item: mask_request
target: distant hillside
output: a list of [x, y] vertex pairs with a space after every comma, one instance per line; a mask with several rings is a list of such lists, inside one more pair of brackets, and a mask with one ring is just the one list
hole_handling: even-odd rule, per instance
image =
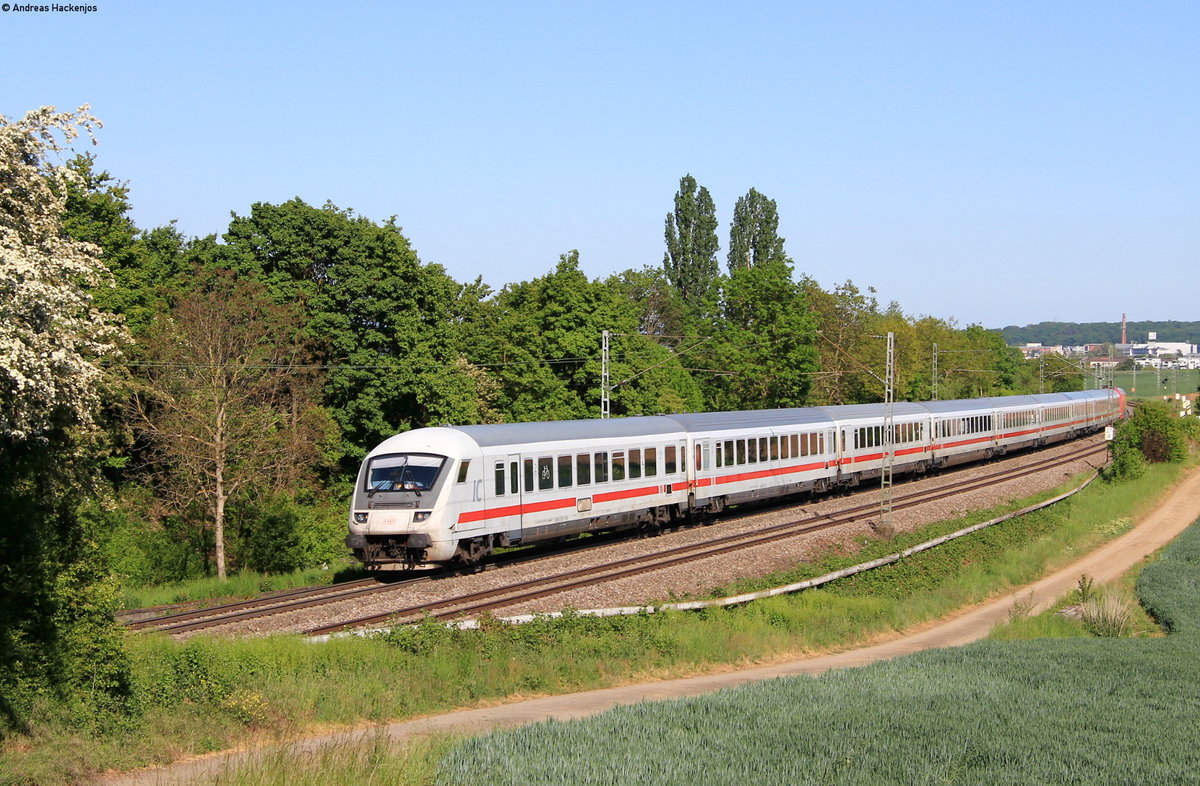
[[[1030, 343], [1040, 343], [1046, 345], [1078, 345], [1094, 343], [1118, 343], [1121, 338], [1121, 326], [1119, 322], [1109, 323], [1083, 323], [1044, 322], [1026, 326], [1010, 326], [1000, 329], [1008, 345], [1019, 345]], [[1200, 322], [1187, 322], [1171, 321], [1157, 322], [1144, 321], [1127, 323], [1127, 335], [1130, 343], [1146, 343], [1148, 332], [1157, 332], [1157, 341], [1200, 343]]]

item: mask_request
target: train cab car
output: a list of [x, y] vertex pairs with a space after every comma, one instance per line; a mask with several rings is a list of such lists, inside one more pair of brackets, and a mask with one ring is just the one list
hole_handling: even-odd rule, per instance
[[676, 422], [663, 416], [619, 419], [422, 428], [391, 437], [369, 452], [360, 469], [351, 506], [347, 544], [367, 566], [408, 568], [449, 563], [475, 564], [494, 548], [666, 520], [677, 514], [669, 506], [686, 503], [689, 485], [686, 436]]

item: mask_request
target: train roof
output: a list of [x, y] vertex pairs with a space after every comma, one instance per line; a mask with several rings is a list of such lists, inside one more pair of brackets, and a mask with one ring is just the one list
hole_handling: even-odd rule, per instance
[[[885, 411], [883, 403], [817, 407], [643, 416], [602, 419], [453, 426], [448, 427], [465, 435], [482, 447], [610, 438], [640, 438], [748, 428], [763, 428], [834, 423], [879, 417]], [[981, 412], [1110, 397], [1111, 390], [1086, 391], [924, 402], [894, 402], [893, 417], [936, 414]]]
[[607, 438], [639, 437], [678, 434], [684, 430], [673, 418], [665, 416], [638, 416], [637, 417], [579, 420], [454, 426], [450, 427], [465, 434], [482, 447], [502, 445]]

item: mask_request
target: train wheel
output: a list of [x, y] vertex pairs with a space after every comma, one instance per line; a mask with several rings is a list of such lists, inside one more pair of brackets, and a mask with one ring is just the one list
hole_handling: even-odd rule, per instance
[[490, 555], [492, 548], [485, 538], [472, 538], [460, 541], [453, 560], [464, 568], [472, 570], [479, 570], [483, 559]]

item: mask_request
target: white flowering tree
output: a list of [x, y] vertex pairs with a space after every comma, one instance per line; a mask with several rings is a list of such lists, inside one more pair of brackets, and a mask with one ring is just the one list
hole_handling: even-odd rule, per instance
[[54, 162], [83, 131], [89, 134], [100, 123], [83, 108], [66, 114], [44, 106], [14, 123], [0, 115], [0, 403], [0, 450], [10, 450], [27, 441], [44, 442], [58, 438], [64, 429], [92, 427], [99, 371], [94, 363], [114, 350], [115, 329], [92, 304], [89, 292], [107, 276], [96, 246], [69, 239], [62, 226], [68, 179], [74, 175], [62, 162]]
[[72, 143], [101, 124], [85, 108], [63, 113], [46, 106], [14, 122], [0, 115], [0, 717], [13, 726], [22, 706], [48, 686], [73, 687], [101, 702], [123, 695], [125, 679], [119, 634], [111, 620], [115, 590], [98, 550], [95, 534], [77, 514], [95, 474], [89, 461], [101, 373], [97, 361], [114, 352], [119, 329], [93, 306], [89, 292], [108, 278], [96, 246], [72, 240], [62, 225], [71, 172], [63, 160]]

